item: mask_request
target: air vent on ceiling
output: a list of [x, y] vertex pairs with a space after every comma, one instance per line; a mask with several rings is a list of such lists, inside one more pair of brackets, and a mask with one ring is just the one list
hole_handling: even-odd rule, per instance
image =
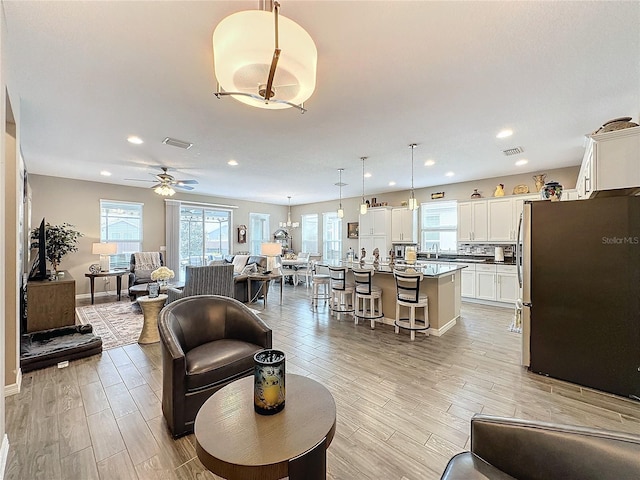
[[163, 141], [164, 144], [184, 149], [188, 149], [192, 147], [194, 145], [191, 143], [175, 139], [168, 137], [166, 137]]
[[509, 149], [503, 150], [503, 153], [507, 156], [516, 155], [520, 154], [524, 152], [524, 149], [521, 147], [515, 147]]

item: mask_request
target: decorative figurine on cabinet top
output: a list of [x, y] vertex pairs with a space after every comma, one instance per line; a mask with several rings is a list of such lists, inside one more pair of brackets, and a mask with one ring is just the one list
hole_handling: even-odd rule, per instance
[[496, 188], [494, 193], [494, 197], [501, 197], [505, 195], [504, 190], [504, 184], [499, 184]]

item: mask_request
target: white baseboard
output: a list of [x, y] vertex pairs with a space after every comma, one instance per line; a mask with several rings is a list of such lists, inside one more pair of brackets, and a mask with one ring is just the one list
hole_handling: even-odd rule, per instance
[[[117, 291], [104, 291], [98, 292], [94, 294], [94, 298], [110, 296], [117, 297]], [[77, 299], [91, 299], [91, 293], [85, 293], [83, 294], [78, 294], [74, 297]], [[125, 298], [129, 296], [127, 290], [123, 288], [122, 290], [122, 294], [121, 298]]]
[[467, 297], [462, 297], [462, 301], [465, 302], [483, 305], [493, 306], [513, 309], [515, 306], [515, 302], [511, 303], [507, 303], [488, 300], [479, 299]]
[[455, 317], [455, 318], [451, 320], [442, 326], [438, 329], [432, 328], [429, 329], [429, 334], [435, 336], [441, 336], [457, 324], [457, 318], [459, 318], [460, 317]]
[[[459, 316], [457, 316], [438, 329], [431, 327], [428, 331], [429, 335], [437, 336], [441, 336], [454, 326], [456, 325]], [[378, 320], [387, 325], [395, 326], [395, 319], [384, 317]], [[417, 332], [419, 334], [423, 332]]]
[[8, 385], [5, 386], [4, 393], [5, 393], [5, 397], [11, 396], [19, 393], [21, 389], [22, 377], [22, 373], [20, 368], [19, 367], [17, 374], [16, 383]]
[[4, 478], [6, 466], [9, 450], [9, 440], [7, 435], [5, 434], [3, 438], [1, 447], [0, 448], [0, 480]]

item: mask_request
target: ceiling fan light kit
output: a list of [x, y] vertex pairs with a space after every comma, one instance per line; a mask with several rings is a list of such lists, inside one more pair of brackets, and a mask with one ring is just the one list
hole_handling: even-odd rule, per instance
[[279, 2], [274, 2], [272, 11], [260, 10], [248, 10], [235, 13], [225, 18], [216, 26], [213, 35], [214, 70], [218, 85], [217, 97], [230, 96], [241, 102], [251, 106], [267, 109], [282, 109], [294, 107], [305, 113], [304, 102], [314, 93], [316, 81], [317, 49], [311, 36], [297, 23], [279, 14]]
[[154, 192], [162, 196], [173, 196], [175, 193], [175, 191], [170, 185], [166, 184], [163, 184], [159, 185], [154, 188]]
[[158, 182], [157, 184], [150, 187], [156, 193], [162, 196], [172, 196], [176, 193], [174, 187], [175, 187], [181, 190], [189, 191], [195, 188], [189, 185], [197, 185], [198, 181], [193, 179], [177, 180], [173, 176], [168, 173], [168, 167], [161, 167], [162, 173], [155, 174], [155, 180], [132, 179], [124, 179], [127, 180], [150, 182]]

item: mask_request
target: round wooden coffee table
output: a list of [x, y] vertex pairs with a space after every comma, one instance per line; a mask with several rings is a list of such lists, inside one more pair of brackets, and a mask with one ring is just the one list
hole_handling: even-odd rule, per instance
[[207, 400], [198, 412], [195, 422], [196, 449], [199, 460], [213, 473], [229, 480], [245, 479], [275, 480], [289, 476], [290, 480], [313, 480], [326, 478], [326, 450], [334, 436], [336, 424], [336, 404], [329, 391], [319, 382], [303, 376], [288, 374], [286, 378], [286, 399], [285, 408], [277, 414], [265, 416], [255, 413], [253, 399], [254, 376], [242, 378], [224, 387]]
[[137, 300], [142, 310], [144, 317], [142, 330], [137, 343], [144, 344], [155, 343], [160, 341], [157, 321], [159, 313], [165, 305], [168, 295], [164, 294], [160, 294], [158, 297], [152, 298], [148, 296], [140, 296]]

